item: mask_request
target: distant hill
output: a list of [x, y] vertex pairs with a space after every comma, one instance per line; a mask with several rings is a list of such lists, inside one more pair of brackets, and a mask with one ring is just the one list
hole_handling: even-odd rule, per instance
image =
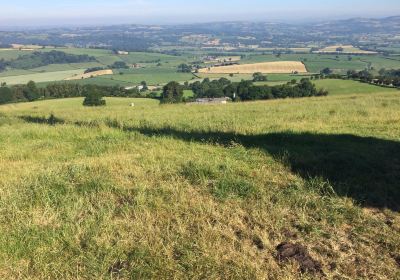
[[322, 22], [318, 24], [313, 24], [314, 29], [322, 31], [328, 31], [332, 33], [344, 32], [359, 33], [373, 33], [378, 32], [389, 33], [396, 32], [400, 31], [400, 16], [391, 16], [393, 17], [379, 18], [355, 18], [344, 20], [332, 21]]
[[[400, 40], [397, 36], [400, 32], [400, 15], [383, 18], [354, 18], [343, 20], [333, 20], [317, 22], [300, 23], [270, 22], [219, 22], [173, 25], [138, 25], [132, 24], [108, 26], [97, 26], [77, 28], [76, 29], [66, 28], [17, 31], [0, 31], [0, 44], [6, 45], [11, 44], [33, 44], [40, 45], [85, 47], [113, 49], [124, 51], [144, 51], [154, 48], [161, 48], [165, 46], [188, 46], [193, 47], [204, 46], [213, 47], [217, 45], [221, 47], [237, 48], [241, 46], [246, 46], [251, 49], [259, 47], [268, 48], [315, 45], [349, 44], [358, 45], [360, 41], [370, 47], [369, 43], [378, 44], [386, 43], [389, 39], [396, 38], [400, 44]], [[175, 56], [175, 52], [169, 52]]]

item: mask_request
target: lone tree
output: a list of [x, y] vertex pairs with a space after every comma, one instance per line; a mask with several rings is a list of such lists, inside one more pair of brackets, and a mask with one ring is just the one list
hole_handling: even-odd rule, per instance
[[40, 94], [38, 89], [36, 86], [35, 82], [31, 81], [29, 81], [25, 87], [24, 86], [23, 93], [25, 98], [29, 101], [34, 101], [40, 98]]
[[329, 68], [324, 68], [320, 73], [324, 75], [329, 75], [333, 73], [333, 71]]
[[141, 84], [142, 87], [141, 92], [144, 92], [148, 90], [147, 82], [146, 81], [142, 81]]
[[262, 74], [261, 72], [257, 72], [253, 74], [253, 82], [267, 81], [267, 76]]
[[177, 72], [186, 73], [190, 73], [192, 70], [191, 66], [188, 65], [183, 63], [184, 64], [180, 64], [178, 67], [178, 68]]
[[103, 95], [101, 91], [99, 91], [96, 87], [92, 86], [88, 86], [85, 90], [84, 94], [85, 98], [83, 104], [85, 106], [104, 106], [106, 105], [106, 101], [103, 99]]
[[162, 103], [177, 103], [182, 102], [183, 96], [183, 87], [177, 82], [173, 81], [164, 86], [162, 94]]

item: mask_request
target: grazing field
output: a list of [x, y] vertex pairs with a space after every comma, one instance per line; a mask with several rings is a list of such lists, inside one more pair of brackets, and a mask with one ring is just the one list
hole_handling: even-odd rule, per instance
[[[0, 146], [0, 188], [0, 277], [4, 279], [297, 279], [399, 279], [400, 237], [399, 193], [400, 168], [400, 92], [379, 93], [227, 104], [222, 106], [159, 105], [157, 100], [141, 99], [107, 98], [107, 106], [100, 108], [83, 108], [81, 98], [35, 102], [0, 106]], [[278, 259], [277, 245], [283, 242], [295, 243], [305, 247], [311, 256], [285, 261]]]
[[316, 80], [312, 82], [318, 87], [316, 88], [322, 88], [327, 89], [330, 95], [344, 95], [365, 94], [369, 94], [390, 93], [400, 93], [400, 90], [392, 88], [387, 88], [360, 82], [356, 81], [348, 80], [344, 80], [326, 79], [324, 80]]
[[95, 71], [78, 75], [75, 75], [71, 77], [64, 79], [67, 80], [74, 80], [87, 79], [89, 78], [102, 76], [109, 75], [113, 75], [113, 70], [109, 69], [105, 70], [103, 70]]
[[254, 63], [272, 61], [300, 61], [304, 63], [308, 71], [314, 73], [318, 73], [325, 68], [330, 68], [337, 73], [345, 73], [349, 70], [363, 70], [369, 68], [376, 72], [383, 68], [390, 69], [396, 69], [400, 68], [400, 57], [388, 57], [377, 55], [340, 55], [318, 54], [283, 54], [280, 56], [265, 54], [267, 55], [256, 54], [258, 55], [248, 55], [244, 60], [243, 58], [242, 63]]
[[249, 64], [235, 65], [215, 67], [204, 68], [199, 70], [200, 73], [223, 74], [229, 74], [233, 73], [242, 74], [252, 74], [256, 72], [267, 73], [292, 73], [296, 72], [301, 73], [306, 73], [307, 71], [303, 63], [296, 61], [279, 61], [275, 62], [269, 62]]
[[27, 74], [22, 74], [11, 76], [0, 76], [0, 83], [4, 82], [10, 85], [19, 84], [25, 84], [29, 82], [30, 81], [34, 81], [38, 83], [42, 82], [59, 81], [66, 79], [75, 75], [79, 75], [83, 74], [84, 70], [85, 69], [78, 69], [76, 70], [57, 71], [51, 72], [47, 72]]

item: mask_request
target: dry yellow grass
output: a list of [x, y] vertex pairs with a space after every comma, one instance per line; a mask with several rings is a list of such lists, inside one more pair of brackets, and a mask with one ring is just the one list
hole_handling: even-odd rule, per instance
[[256, 72], [269, 73], [291, 73], [295, 72], [302, 73], [306, 73], [307, 71], [305, 66], [302, 62], [298, 61], [280, 61], [276, 62], [268, 62], [251, 64], [235, 65], [216, 67], [204, 68], [199, 70], [200, 73], [230, 74], [251, 74]]
[[333, 45], [335, 46], [330, 46], [322, 49], [314, 53], [336, 53], [338, 48], [343, 48], [343, 52], [342, 50], [341, 53], [350, 54], [377, 54], [377, 53], [372, 51], [368, 51], [362, 50], [358, 48], [351, 45]]
[[93, 77], [101, 76], [106, 75], [112, 75], [113, 73], [114, 72], [110, 69], [106, 69], [108, 70], [102, 70], [91, 72], [84, 74], [79, 75], [75, 75], [72, 77], [67, 78], [64, 80], [74, 80], [85, 79]]
[[42, 47], [43, 46], [35, 45], [29, 45], [15, 44], [11, 44], [13, 50], [14, 49], [18, 49], [28, 51], [32, 51], [37, 49], [41, 49]]

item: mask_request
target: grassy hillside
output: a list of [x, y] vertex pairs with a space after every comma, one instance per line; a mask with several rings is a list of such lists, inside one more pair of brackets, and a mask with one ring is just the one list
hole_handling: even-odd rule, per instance
[[[0, 106], [0, 228], [0, 278], [72, 279], [150, 279], [180, 278], [193, 279], [294, 279], [298, 278], [315, 279], [324, 275], [329, 279], [398, 279], [400, 251], [399, 179], [400, 171], [400, 93], [394, 93], [272, 101], [211, 106], [160, 105], [152, 99], [108, 99], [105, 108], [83, 108], [79, 98]], [[322, 272], [315, 274], [301, 274], [298, 261], [277, 261], [276, 246], [282, 242], [298, 243], [307, 248], [312, 258], [321, 263]]]

